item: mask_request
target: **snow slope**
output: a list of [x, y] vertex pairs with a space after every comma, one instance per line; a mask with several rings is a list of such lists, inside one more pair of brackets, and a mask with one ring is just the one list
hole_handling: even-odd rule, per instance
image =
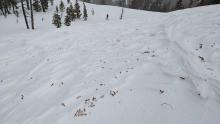
[[[22, 16], [17, 25], [14, 16], [9, 16], [7, 20], [0, 16], [0, 124], [70, 124], [74, 123], [83, 124], [144, 124], [148, 123], [153, 124], [220, 124], [220, 117], [220, 17], [220, 5], [210, 6], [173, 12], [168, 14], [125, 9], [125, 19], [119, 20], [121, 8], [117, 7], [87, 4], [88, 10], [95, 9], [95, 16], [89, 15], [89, 21], [74, 21], [70, 27], [64, 27], [57, 29], [50, 23], [54, 8], [50, 6], [50, 12], [46, 14], [45, 13], [35, 14], [37, 27], [36, 31], [29, 31], [25, 29]], [[110, 16], [109, 21], [104, 20], [107, 12]]]

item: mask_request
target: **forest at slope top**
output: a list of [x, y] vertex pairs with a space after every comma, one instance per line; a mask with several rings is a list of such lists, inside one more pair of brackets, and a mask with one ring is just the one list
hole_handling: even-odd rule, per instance
[[[185, 8], [189, 8], [194, 7], [207, 5], [214, 4], [219, 4], [220, 2], [220, 0], [86, 0], [84, 1], [96, 4], [111, 5], [122, 6], [135, 9], [139, 9], [151, 11], [156, 11], [167, 12], [176, 10]], [[179, 2], [181, 4], [182, 8], [178, 7], [179, 5], [178, 6]]]

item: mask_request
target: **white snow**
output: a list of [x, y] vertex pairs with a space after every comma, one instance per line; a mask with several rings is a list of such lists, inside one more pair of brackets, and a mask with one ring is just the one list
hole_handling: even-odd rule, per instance
[[[220, 117], [220, 12], [220, 5], [209, 6], [192, 9], [183, 10], [170, 13], [159, 13], [142, 11], [129, 9], [125, 9], [125, 16], [123, 20], [119, 20], [121, 8], [117, 7], [86, 4], [88, 9], [89, 15], [88, 21], [74, 21], [70, 27], [64, 27], [56, 29], [51, 23], [54, 7], [49, 7], [49, 13], [35, 13], [36, 31], [26, 30], [22, 16], [21, 14], [17, 25], [15, 16], [9, 16], [5, 20], [1, 15], [0, 20], [0, 124], [115, 124], [203, 124], [220, 124]], [[106, 22], [105, 17], [108, 12], [111, 18]], [[90, 11], [93, 7], [96, 15], [92, 16]]]

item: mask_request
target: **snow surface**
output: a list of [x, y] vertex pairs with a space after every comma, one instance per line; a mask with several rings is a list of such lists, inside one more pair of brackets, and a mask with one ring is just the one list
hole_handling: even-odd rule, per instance
[[[142, 11], [129, 9], [125, 9], [125, 16], [123, 20], [119, 20], [121, 8], [117, 7], [86, 4], [88, 9], [89, 15], [88, 21], [74, 21], [70, 27], [63, 27], [57, 30], [51, 23], [54, 7], [50, 7], [49, 13], [35, 13], [36, 31], [26, 30], [22, 15], [18, 20], [18, 25], [14, 16], [8, 16], [7, 19], [0, 17], [0, 124], [115, 124], [219, 124], [220, 120], [220, 15], [220, 5], [210, 6], [184, 10], [168, 13], [159, 13]], [[90, 11], [93, 7], [95, 11], [95, 16], [91, 15]], [[109, 13], [110, 17], [108, 21], [105, 20], [106, 13]]]

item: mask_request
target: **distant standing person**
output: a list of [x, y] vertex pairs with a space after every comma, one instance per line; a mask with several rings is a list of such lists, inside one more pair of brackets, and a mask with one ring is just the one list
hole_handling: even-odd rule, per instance
[[109, 15], [107, 13], [106, 18], [107, 21], [109, 19]]

